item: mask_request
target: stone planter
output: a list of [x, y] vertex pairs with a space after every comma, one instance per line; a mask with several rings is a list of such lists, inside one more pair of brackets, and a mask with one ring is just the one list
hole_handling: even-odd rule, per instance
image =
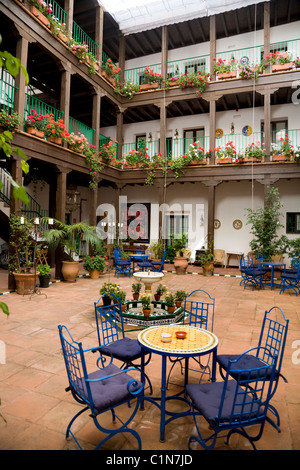
[[232, 158], [230, 157], [226, 158], [216, 158], [216, 163], [219, 164], [225, 164], [232, 163]]
[[272, 65], [272, 73], [277, 72], [287, 71], [293, 69], [293, 63], [287, 63], [283, 64], [276, 64]]
[[27, 129], [27, 133], [31, 134], [29, 135], [34, 135], [40, 138], [43, 138], [44, 136], [44, 131], [42, 131], [32, 127], [28, 127]]
[[50, 22], [47, 17], [42, 14], [35, 6], [31, 5], [30, 8], [30, 12], [43, 24], [48, 28], [50, 29]]
[[176, 271], [176, 274], [181, 275], [185, 274], [188, 266], [188, 258], [184, 257], [179, 257], [179, 256], [174, 258], [174, 267]]
[[62, 272], [63, 278], [65, 282], [75, 282], [77, 276], [79, 272], [79, 262], [77, 261], [62, 261]]
[[36, 277], [39, 273], [37, 271], [36, 275], [33, 273], [19, 273], [13, 272], [16, 284], [16, 290], [17, 294], [22, 295], [24, 295], [33, 292], [36, 282]]
[[153, 89], [158, 89], [159, 85], [156, 81], [155, 83], [148, 84], [144, 84], [140, 85], [140, 91], [147, 91]]
[[235, 78], [237, 77], [237, 71], [233, 71], [229, 72], [219, 73], [217, 75], [218, 80], [221, 80]]

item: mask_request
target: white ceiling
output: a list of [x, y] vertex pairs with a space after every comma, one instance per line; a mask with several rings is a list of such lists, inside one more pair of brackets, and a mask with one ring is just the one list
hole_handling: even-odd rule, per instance
[[124, 35], [135, 33], [161, 26], [212, 15], [244, 7], [253, 4], [261, 3], [263, 0], [98, 0], [98, 3], [104, 7], [107, 12], [109, 12], [119, 25], [120, 29]]

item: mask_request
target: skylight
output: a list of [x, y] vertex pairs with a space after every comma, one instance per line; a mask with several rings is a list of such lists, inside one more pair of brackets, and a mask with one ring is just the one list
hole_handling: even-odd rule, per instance
[[119, 25], [120, 29], [124, 35], [135, 33], [161, 26], [180, 22], [211, 15], [247, 6], [253, 4], [261, 3], [263, 0], [98, 0], [98, 3], [104, 7], [107, 12], [109, 12]]

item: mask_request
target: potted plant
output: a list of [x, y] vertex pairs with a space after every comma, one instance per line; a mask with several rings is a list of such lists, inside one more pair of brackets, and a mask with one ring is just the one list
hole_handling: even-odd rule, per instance
[[272, 72], [278, 72], [285, 71], [289, 70], [293, 68], [293, 59], [292, 54], [287, 51], [276, 51], [276, 52], [268, 54], [266, 58], [272, 66]]
[[144, 293], [141, 297], [141, 300], [140, 298], [142, 305], [142, 311], [145, 317], [149, 317], [151, 312], [151, 298], [149, 294]]
[[49, 265], [41, 264], [40, 263], [37, 267], [37, 271], [39, 272], [39, 276], [40, 288], [48, 288], [51, 276], [50, 274], [51, 268]]
[[225, 145], [216, 147], [215, 149], [216, 155], [216, 163], [219, 164], [228, 163], [232, 163], [232, 159], [234, 159], [237, 157], [237, 153], [234, 145], [232, 141], [228, 141]]
[[102, 145], [99, 150], [99, 156], [102, 161], [108, 164], [111, 164], [111, 162], [115, 157], [116, 159], [117, 150], [117, 146], [118, 142], [114, 140], [111, 140], [107, 145], [103, 144]]
[[182, 235], [171, 234], [170, 237], [172, 241], [172, 245], [175, 251], [176, 255], [174, 259], [174, 267], [176, 271], [176, 274], [180, 275], [185, 274], [186, 270], [188, 266], [188, 259], [185, 255], [185, 251], [187, 242], [187, 236], [184, 232]]
[[30, 0], [30, 12], [43, 24], [47, 27], [50, 28], [50, 19], [49, 19], [52, 12], [52, 6], [50, 2], [49, 5], [45, 2], [41, 0]]
[[158, 73], [152, 71], [149, 65], [147, 65], [144, 70], [143, 73], [142, 79], [142, 83], [140, 86], [140, 91], [146, 91], [150, 89], [156, 89], [160, 87], [158, 86], [162, 83], [163, 79], [162, 75]]
[[30, 291], [33, 291], [35, 287], [36, 276], [33, 270], [34, 264], [34, 260], [32, 255], [34, 247], [34, 240], [32, 236], [34, 232], [34, 225], [24, 217], [17, 216], [13, 214], [10, 217], [10, 242], [11, 252], [8, 265], [10, 274], [13, 274], [16, 284], [16, 290], [18, 294], [23, 295]]
[[137, 283], [133, 283], [132, 286], [133, 299], [136, 300], [138, 300], [142, 285], [140, 282], [135, 282]]
[[162, 295], [167, 291], [167, 287], [162, 283], [160, 283], [157, 287], [155, 292], [154, 297], [156, 301], [159, 301]]
[[109, 83], [115, 87], [116, 81], [120, 80], [119, 79], [119, 73], [121, 70], [121, 68], [117, 66], [112, 62], [111, 58], [108, 58], [104, 65], [103, 63], [101, 69], [101, 74], [103, 78], [105, 78]]
[[47, 123], [45, 127], [45, 137], [46, 135], [48, 141], [55, 143], [59, 145], [62, 143], [63, 138], [69, 134], [65, 129], [65, 127], [63, 119], [58, 119], [56, 122], [54, 119], [53, 114], [49, 114], [45, 116], [48, 122]]
[[119, 296], [121, 304], [122, 312], [125, 312], [127, 308], [126, 299], [126, 292], [121, 290], [119, 292]]
[[44, 137], [45, 132], [48, 121], [45, 115], [37, 113], [34, 109], [32, 109], [25, 122], [25, 124], [28, 133], [36, 136], [42, 138]]
[[162, 243], [158, 242], [152, 242], [149, 248], [149, 249], [153, 254], [152, 261], [161, 261], [163, 254], [164, 250], [164, 246]]
[[206, 90], [209, 86], [209, 79], [210, 75], [201, 70], [193, 73], [188, 73], [180, 76], [177, 81], [178, 84], [181, 89], [185, 89], [186, 88], [191, 87], [195, 89], [198, 96], [201, 97], [202, 95]]
[[213, 264], [214, 256], [214, 251], [213, 241], [209, 240], [207, 245], [207, 249], [206, 249], [204, 254], [200, 256], [200, 262], [203, 270], [203, 274], [207, 276], [212, 276], [214, 271], [214, 262]]
[[11, 114], [7, 114], [9, 113], [4, 109], [0, 112], [0, 125], [5, 129], [12, 133], [15, 133], [18, 129], [21, 123], [21, 120], [19, 115], [16, 111]]
[[175, 304], [178, 309], [181, 306], [184, 299], [186, 295], [186, 292], [183, 290], [177, 290], [175, 293]]
[[114, 89], [114, 92], [119, 94], [122, 96], [127, 97], [131, 100], [139, 90], [140, 88], [139, 84], [135, 84], [130, 81], [127, 81], [124, 83], [117, 82]]
[[266, 154], [266, 150], [261, 148], [261, 145], [259, 141], [258, 141], [250, 143], [246, 146], [244, 154], [244, 161], [245, 163], [254, 162], [260, 162], [264, 158]]
[[284, 138], [282, 137], [280, 138], [281, 146], [277, 144], [272, 144], [272, 161], [289, 161], [294, 154], [294, 148], [287, 134], [286, 133]]
[[221, 58], [217, 59], [218, 58], [213, 58], [213, 62], [215, 60], [214, 71], [217, 75], [217, 77], [219, 80], [231, 78], [236, 78], [237, 73], [236, 68], [237, 70], [237, 63], [238, 61], [232, 58], [227, 61], [226, 60]]
[[43, 236], [50, 247], [56, 248], [60, 247], [68, 259], [62, 261], [62, 270], [61, 270], [64, 281], [69, 282], [75, 282], [77, 276], [79, 272], [79, 261], [75, 259], [78, 255], [77, 253], [78, 245], [83, 238], [86, 240], [87, 244], [92, 246], [97, 252], [97, 248], [101, 248], [102, 244], [102, 240], [99, 238], [96, 227], [90, 225], [83, 221], [77, 223], [72, 225], [69, 225], [54, 219], [54, 227], [44, 232]]
[[83, 266], [85, 270], [89, 272], [91, 280], [92, 279], [98, 279], [100, 275], [104, 271], [106, 264], [106, 260], [104, 256], [100, 255], [95, 255], [91, 256], [85, 256], [84, 258], [84, 262]]
[[87, 139], [83, 134], [79, 135], [75, 135], [73, 132], [66, 136], [66, 140], [68, 143], [68, 147], [75, 152], [81, 153], [81, 155], [88, 146], [88, 142]]
[[167, 292], [165, 295], [165, 301], [167, 306], [168, 312], [168, 313], [173, 314], [175, 310], [175, 299], [174, 295], [170, 292]]
[[100, 289], [99, 293], [104, 296], [103, 299], [103, 304], [106, 305], [110, 305], [112, 300], [113, 300], [115, 303], [116, 299], [110, 295], [105, 295], [103, 294], [113, 294], [115, 297], [120, 298], [120, 294], [121, 290], [119, 284], [109, 282], [105, 282]]

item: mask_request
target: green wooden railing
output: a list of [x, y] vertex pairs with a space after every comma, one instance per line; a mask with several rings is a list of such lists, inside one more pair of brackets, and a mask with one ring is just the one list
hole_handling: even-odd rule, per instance
[[58, 22], [62, 24], [66, 22], [66, 18], [68, 14], [68, 13], [64, 11], [62, 7], [54, 0], [44, 0], [47, 4], [47, 5], [51, 4], [52, 8], [52, 15]]
[[[147, 66], [141, 66], [143, 67], [139, 67], [130, 69], [125, 69], [124, 72], [124, 80], [125, 82], [129, 81], [134, 84], [143, 84], [143, 79], [144, 71]], [[161, 64], [151, 64], [150, 67], [151, 71], [158, 74], [161, 74]]]
[[18, 88], [3, 80], [0, 80], [0, 105], [1, 109], [5, 109], [6, 110], [8, 114], [12, 114], [13, 110], [14, 98], [15, 92]]
[[83, 134], [87, 139], [90, 144], [93, 144], [93, 139], [95, 131], [95, 129], [93, 129], [79, 121], [71, 117], [69, 119], [69, 132], [72, 133], [72, 132], [76, 135], [81, 135]]
[[209, 72], [210, 62], [210, 55], [204, 55], [190, 58], [186, 58], [178, 60], [168, 61], [167, 64], [167, 72], [168, 78], [179, 75], [183, 75], [193, 73], [200, 71]]
[[77, 41], [81, 44], [85, 44], [88, 46], [88, 50], [96, 59], [96, 55], [98, 46], [82, 28], [74, 21], [73, 22], [73, 39]]
[[24, 116], [26, 120], [27, 116], [31, 114], [31, 110], [33, 109], [39, 114], [45, 115], [48, 114], [52, 114], [55, 121], [56, 120], [63, 118], [64, 113], [61, 111], [45, 103], [39, 99], [35, 96], [25, 93], [25, 112]]

